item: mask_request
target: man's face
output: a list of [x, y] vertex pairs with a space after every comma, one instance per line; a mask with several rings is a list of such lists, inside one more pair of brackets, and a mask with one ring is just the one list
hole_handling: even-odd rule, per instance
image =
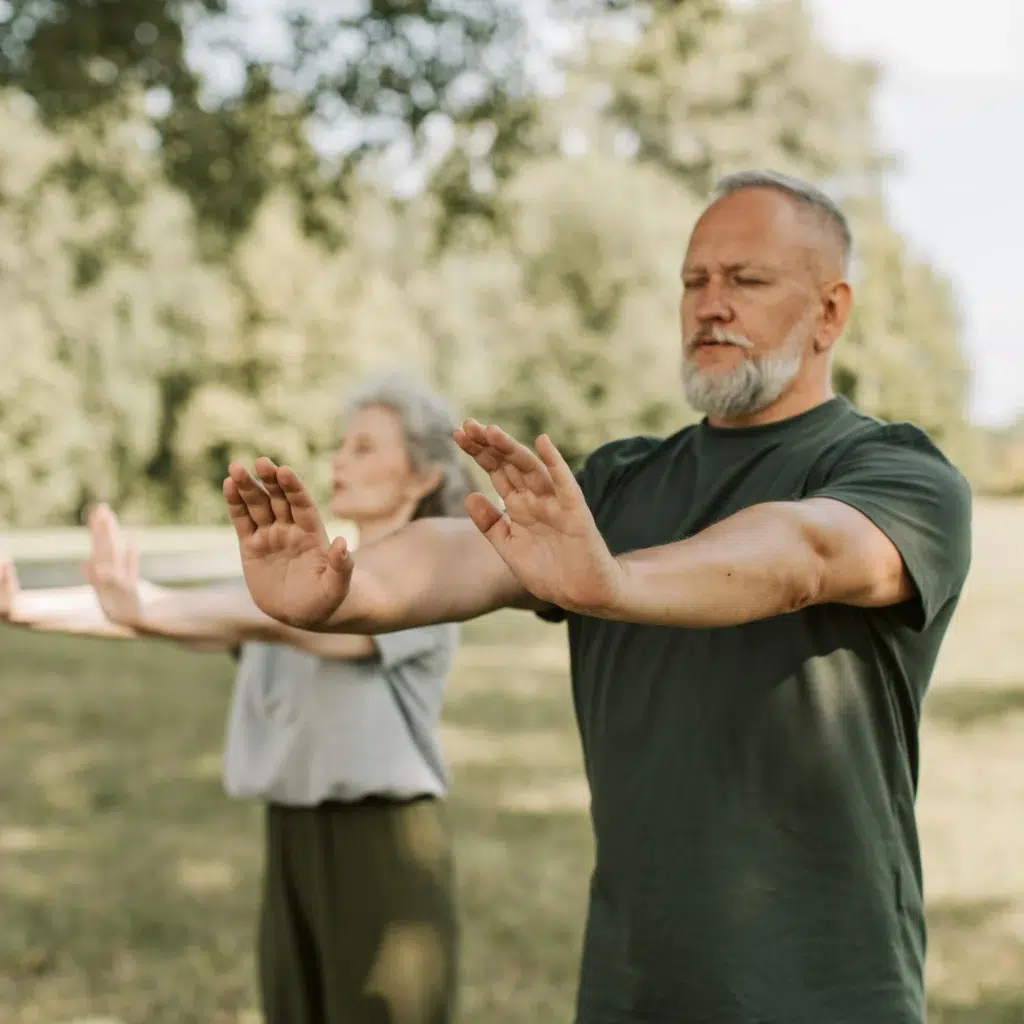
[[820, 234], [787, 196], [765, 189], [750, 188], [734, 193], [712, 205], [699, 221], [691, 237], [682, 272], [684, 288], [680, 311], [683, 340], [683, 377], [687, 400], [697, 410], [722, 417], [750, 415], [774, 403], [800, 374], [818, 326], [821, 305], [816, 273]]

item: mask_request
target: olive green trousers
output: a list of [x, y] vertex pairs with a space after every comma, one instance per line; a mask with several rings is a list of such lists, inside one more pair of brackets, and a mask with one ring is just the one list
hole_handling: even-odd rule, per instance
[[261, 993], [266, 1024], [449, 1024], [453, 1020], [457, 975], [457, 928], [450, 835], [442, 802], [431, 797], [402, 803], [373, 798], [352, 804], [328, 803], [311, 809], [268, 805], [266, 817], [266, 863], [258, 954]]

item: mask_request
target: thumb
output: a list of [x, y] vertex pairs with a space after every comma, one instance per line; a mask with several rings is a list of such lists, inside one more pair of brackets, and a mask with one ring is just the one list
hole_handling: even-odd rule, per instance
[[481, 493], [471, 493], [466, 500], [465, 507], [470, 517], [479, 530], [497, 547], [509, 537], [510, 528], [501, 511]]
[[354, 562], [346, 540], [342, 537], [338, 537], [331, 544], [327, 553], [327, 568], [324, 574], [324, 584], [335, 594], [342, 597], [347, 594], [354, 567]]

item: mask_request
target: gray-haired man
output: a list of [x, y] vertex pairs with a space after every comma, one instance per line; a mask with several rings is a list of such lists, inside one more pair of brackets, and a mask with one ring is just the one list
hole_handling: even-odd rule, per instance
[[809, 185], [767, 173], [730, 178], [693, 230], [683, 268], [684, 392], [706, 419], [664, 440], [637, 436], [599, 448], [575, 476], [546, 436], [531, 451], [497, 428], [468, 421], [456, 439], [490, 476], [504, 503], [504, 515], [480, 494], [468, 499], [473, 523], [423, 521], [353, 557], [341, 542], [329, 548], [318, 514], [293, 471], [257, 461], [265, 491], [236, 463], [224, 485], [252, 597], [267, 613], [291, 624], [327, 631], [378, 632], [517, 606], [568, 621], [574, 695], [591, 793], [596, 853], [577, 1007], [577, 1024], [909, 1024], [923, 1021], [924, 914], [914, 805], [918, 768], [917, 726], [921, 702], [971, 560], [969, 486], [917, 428], [872, 420], [830, 391], [831, 355], [851, 309], [849, 227], [835, 205]]

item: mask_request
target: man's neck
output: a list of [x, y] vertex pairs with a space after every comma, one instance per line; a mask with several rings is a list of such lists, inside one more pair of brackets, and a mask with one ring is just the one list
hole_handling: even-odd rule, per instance
[[829, 386], [812, 389], [795, 387], [787, 392], [765, 409], [753, 413], [727, 417], [708, 415], [708, 424], [717, 429], [736, 429], [763, 426], [794, 418], [819, 406], [835, 397], [833, 389]]

